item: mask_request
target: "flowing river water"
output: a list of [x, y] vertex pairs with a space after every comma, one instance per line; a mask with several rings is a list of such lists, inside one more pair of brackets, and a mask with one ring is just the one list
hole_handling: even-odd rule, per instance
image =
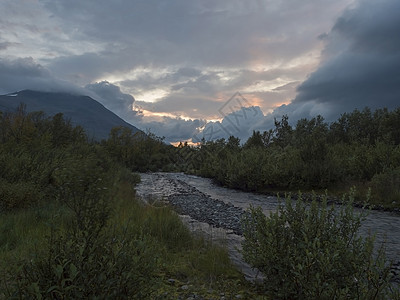
[[[211, 241], [225, 245], [234, 264], [238, 266], [248, 280], [261, 280], [260, 274], [243, 261], [240, 252], [242, 238], [240, 226], [240, 218], [249, 206], [260, 206], [267, 215], [278, 207], [279, 203], [277, 197], [239, 191], [217, 186], [209, 179], [181, 173], [141, 173], [141, 182], [136, 188], [138, 196], [149, 204], [160, 202], [172, 205], [179, 214], [181, 218], [191, 231], [202, 234]], [[361, 234], [371, 233], [376, 234], [376, 243], [386, 242], [386, 252], [388, 259], [396, 263], [398, 268], [400, 257], [400, 214], [381, 211], [370, 211], [360, 230]]]

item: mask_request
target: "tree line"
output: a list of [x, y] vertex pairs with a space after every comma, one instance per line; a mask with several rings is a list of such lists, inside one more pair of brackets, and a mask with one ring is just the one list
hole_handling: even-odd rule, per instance
[[389, 206], [400, 206], [400, 108], [390, 111], [386, 109], [371, 110], [366, 108], [361, 111], [357, 110], [342, 114], [335, 122], [327, 123], [322, 116], [299, 120], [295, 126], [291, 126], [287, 115], [275, 121], [275, 128], [262, 132], [256, 131], [242, 144], [240, 140], [232, 136], [226, 140], [204, 141], [196, 148], [181, 143], [179, 151], [187, 158], [180, 166], [185, 171], [214, 179], [218, 183], [227, 187], [257, 192], [270, 191], [324, 190], [343, 191], [354, 185], [364, 192], [371, 187], [373, 201]]

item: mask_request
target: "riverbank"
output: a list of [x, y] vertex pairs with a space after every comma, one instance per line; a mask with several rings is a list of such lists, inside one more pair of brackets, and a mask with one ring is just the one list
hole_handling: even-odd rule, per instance
[[[300, 191], [303, 200], [310, 201], [314, 198], [319, 201], [326, 197], [329, 204], [343, 205], [343, 195], [349, 194], [349, 190], [355, 188], [355, 197], [353, 205], [358, 208], [364, 208], [372, 210], [390, 212], [398, 213], [400, 217], [400, 205], [396, 202], [388, 204], [380, 204], [378, 200], [371, 199], [369, 188], [365, 186], [358, 185], [359, 190], [357, 190], [356, 185], [343, 187], [341, 188], [336, 188], [333, 192], [317, 190], [318, 191], [308, 190], [303, 191], [299, 190], [291, 190], [269, 189], [250, 190], [243, 188], [235, 188], [229, 187], [218, 181], [211, 178], [212, 182], [217, 185], [225, 188], [232, 189], [248, 193], [254, 193], [267, 196], [285, 198], [285, 196], [290, 194], [292, 199], [296, 200]], [[184, 173], [184, 174], [197, 176], [205, 178], [209, 178], [193, 173]], [[369, 197], [368, 201], [365, 200]]]

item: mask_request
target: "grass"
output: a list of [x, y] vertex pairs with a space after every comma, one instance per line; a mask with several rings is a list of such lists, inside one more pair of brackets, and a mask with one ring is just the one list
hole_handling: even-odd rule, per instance
[[60, 207], [52, 205], [46, 207], [25, 209], [20, 211], [6, 213], [1, 215], [0, 222], [0, 268], [4, 270], [8, 257], [12, 257], [25, 256], [34, 251], [43, 247], [46, 241], [46, 236], [48, 236], [52, 227], [63, 228], [65, 227], [70, 217], [67, 211]]
[[[193, 236], [180, 220], [178, 215], [169, 208], [161, 207], [147, 206], [136, 200], [132, 184], [128, 182], [119, 182], [115, 187], [115, 192], [112, 201], [112, 214], [106, 226], [106, 231], [121, 238], [130, 238], [139, 234], [147, 236], [154, 242], [154, 255], [157, 259], [157, 271], [155, 275], [158, 284], [153, 296], [156, 299], [175, 299], [180, 296], [187, 297], [194, 295], [198, 295], [208, 299], [218, 299], [223, 294], [228, 298], [241, 294], [243, 298], [255, 298], [257, 293], [254, 287], [243, 279], [242, 275], [231, 262], [226, 249], [211, 243], [201, 237]], [[48, 247], [48, 238], [53, 228], [64, 233], [71, 222], [72, 215], [67, 209], [55, 202], [41, 207], [29, 208], [4, 214], [0, 217], [0, 299], [7, 299], [7, 289], [14, 284], [24, 261], [28, 261], [33, 257], [44, 257], [45, 251]]]
[[45, 206], [25, 209], [1, 214], [0, 220], [0, 299], [6, 299], [6, 292], [10, 285], [15, 279], [14, 275], [18, 273], [24, 260], [28, 260], [33, 257], [42, 256], [48, 244], [48, 238], [52, 228], [57, 228], [63, 231], [71, 218], [71, 214], [64, 208], [57, 205], [50, 205]]
[[[188, 229], [182, 222], [177, 214], [168, 207], [147, 206], [138, 201], [133, 201], [132, 188], [126, 184], [121, 184], [117, 195], [118, 207], [114, 212], [114, 217], [110, 220], [111, 224], [122, 226], [129, 223], [129, 230], [136, 231], [138, 230], [153, 237], [157, 242], [161, 266], [159, 270], [159, 274], [162, 284], [157, 294], [166, 299], [174, 299], [178, 296], [189, 295], [195, 293], [207, 298], [220, 297], [221, 293], [233, 296], [240, 294], [255, 295], [254, 287], [244, 280], [243, 276], [231, 262], [226, 249], [213, 244], [201, 237], [192, 235]], [[182, 289], [182, 286], [188, 286], [187, 290]]]

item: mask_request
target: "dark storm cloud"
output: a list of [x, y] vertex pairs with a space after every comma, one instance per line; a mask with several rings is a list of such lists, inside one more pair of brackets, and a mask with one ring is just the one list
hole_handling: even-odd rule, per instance
[[0, 93], [3, 94], [27, 89], [45, 91], [67, 91], [71, 92], [82, 93], [83, 89], [65, 81], [57, 79], [44, 67], [36, 62], [31, 58], [21, 58], [13, 60], [3, 59], [0, 58]]
[[128, 94], [122, 93], [119, 87], [110, 83], [106, 81], [86, 85], [86, 89], [94, 93], [93, 97], [101, 103], [108, 109], [112, 111], [127, 121], [131, 121], [133, 125], [135, 123], [140, 119], [140, 114], [133, 110], [133, 105], [135, 100], [132, 96]]
[[400, 2], [396, 0], [385, 0], [381, 1], [363, 0], [355, 7], [346, 11], [337, 21], [332, 30], [326, 38], [327, 44], [324, 52], [325, 60], [317, 70], [309, 76], [309, 78], [298, 87], [298, 95], [290, 106], [297, 109], [307, 103], [325, 104], [326, 108], [326, 113], [334, 115], [357, 108], [361, 109], [367, 106], [373, 108], [384, 107], [393, 108], [399, 105], [400, 101]]
[[333, 31], [338, 33], [344, 38], [350, 41], [350, 48], [356, 52], [364, 52], [386, 53], [391, 54], [395, 52], [399, 53], [400, 45], [400, 35], [399, 37], [400, 22], [399, 18], [400, 2], [393, 0], [384, 0], [378, 1], [362, 0], [358, 7], [346, 11], [338, 20], [334, 26]]

